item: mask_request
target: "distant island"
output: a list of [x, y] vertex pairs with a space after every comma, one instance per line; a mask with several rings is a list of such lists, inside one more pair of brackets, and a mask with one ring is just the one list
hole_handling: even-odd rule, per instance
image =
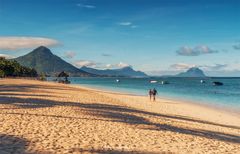
[[115, 77], [121, 77], [119, 76], [124, 77], [148, 77], [148, 75], [143, 72], [139, 71], [135, 71], [132, 67], [129, 66], [117, 69], [107, 69], [103, 70], [91, 68], [89, 67], [84, 66], [80, 68], [82, 69], [80, 70], [86, 71], [86, 72], [102, 76]]
[[[190, 68], [184, 72], [179, 73], [175, 75], [163, 75], [158, 77], [190, 77], [188, 78], [194, 77], [192, 78], [197, 77], [209, 77], [205, 75], [204, 71], [200, 69], [197, 67], [193, 67], [191, 68]], [[156, 75], [155, 77], [157, 77]]]
[[206, 76], [202, 70], [196, 67], [193, 67], [189, 69], [185, 72], [180, 73], [174, 76], [177, 77], [206, 77]]

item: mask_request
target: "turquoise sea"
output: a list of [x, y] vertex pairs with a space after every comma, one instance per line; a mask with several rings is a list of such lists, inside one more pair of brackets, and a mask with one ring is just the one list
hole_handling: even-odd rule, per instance
[[[80, 85], [88, 87], [106, 90], [109, 90], [117, 92], [122, 92], [130, 94], [141, 95], [148, 95], [148, 90], [152, 88], [156, 88], [158, 92], [158, 97], [163, 97], [199, 103], [208, 105], [212, 105], [220, 107], [225, 107], [240, 110], [240, 78], [181, 78], [167, 77], [169, 78], [83, 78], [73, 77], [69, 78], [72, 84]], [[212, 81], [219, 81], [223, 83], [223, 86], [213, 86]], [[161, 84], [161, 81], [168, 81], [170, 84]], [[151, 80], [159, 81], [156, 83], [150, 83]], [[201, 79], [205, 81], [205, 83], [200, 83]], [[118, 79], [120, 82], [115, 81]]]

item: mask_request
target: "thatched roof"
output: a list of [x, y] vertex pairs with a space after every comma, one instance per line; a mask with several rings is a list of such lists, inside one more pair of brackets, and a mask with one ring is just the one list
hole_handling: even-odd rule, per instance
[[69, 77], [69, 76], [66, 72], [62, 71], [62, 72], [58, 74], [58, 77]]

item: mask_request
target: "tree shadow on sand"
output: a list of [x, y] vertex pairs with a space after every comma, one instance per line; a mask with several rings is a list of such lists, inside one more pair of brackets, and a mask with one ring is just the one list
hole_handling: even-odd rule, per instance
[[44, 91], [53, 90], [65, 90], [78, 91], [76, 92], [82, 91], [86, 91], [84, 90], [79, 88], [71, 87], [66, 87], [65, 85], [61, 86], [63, 87], [51, 85], [45, 86], [40, 85], [36, 84], [23, 85], [7, 84], [3, 84], [5, 85], [0, 85], [0, 87], [1, 91], [12, 92], [31, 92], [31, 89], [36, 89], [34, 90], [40, 89]]
[[[170, 118], [173, 120], [180, 120], [184, 121], [197, 122], [199, 123], [199, 121], [195, 121], [192, 119], [190, 120], [186, 118], [182, 118], [171, 116], [159, 114], [154, 114], [144, 111], [140, 111], [135, 109], [131, 109], [124, 107], [118, 107], [110, 105], [96, 104], [88, 104], [88, 113], [95, 115], [97, 117], [102, 117], [110, 119], [114, 119], [115, 121], [136, 125], [143, 125], [145, 126], [141, 129], [145, 129], [157, 131], [168, 131], [175, 132], [188, 135], [192, 135], [206, 138], [235, 143], [240, 143], [240, 136], [219, 132], [205, 130], [197, 129], [183, 128], [174, 126], [167, 124], [154, 123], [143, 117], [148, 116], [153, 116], [153, 115], [158, 118], [164, 118], [162, 119]], [[213, 123], [209, 123], [207, 124], [211, 124]], [[218, 124], [213, 124], [216, 125]], [[147, 126], [149, 127], [144, 127]]]
[[21, 94], [15, 93], [4, 93], [0, 92], [0, 96], [9, 96], [7, 97], [12, 96], [18, 96], [23, 97], [21, 96], [32, 97], [55, 97], [50, 95], [36, 94], [27, 94], [19, 93]]
[[1, 91], [8, 92], [30, 92], [32, 88], [33, 89], [36, 89], [40, 86], [34, 85], [9, 85], [5, 84], [7, 85], [0, 85], [0, 87]]
[[28, 144], [27, 145], [27, 141], [21, 138], [10, 135], [0, 134], [0, 153], [26, 153], [26, 149]]
[[[171, 115], [172, 116], [167, 115], [148, 112], [126, 107], [124, 106], [104, 104], [104, 103], [87, 104], [75, 102], [61, 102], [50, 100], [30, 98], [24, 98], [10, 97], [0, 96], [0, 104], [11, 104], [21, 108], [38, 108], [60, 106], [67, 106], [76, 107], [76, 112], [81, 111], [86, 111], [86, 114], [93, 116], [98, 117], [98, 119], [93, 119], [89, 118], [89, 120], [100, 120], [125, 123], [132, 125], [141, 125], [145, 126], [139, 129], [145, 129], [157, 131], [168, 131], [175, 132], [183, 134], [192, 135], [222, 141], [234, 143], [240, 143], [240, 136], [219, 132], [205, 130], [184, 128], [174, 126], [166, 124], [154, 123], [143, 117], [150, 117], [160, 118], [164, 120], [170, 119], [173, 120], [177, 120], [200, 123], [213, 125], [218, 126], [231, 128], [232, 126], [225, 125], [204, 121], [192, 119], [184, 117], [177, 116]], [[74, 117], [70, 117], [50, 115], [43, 115], [46, 116], [53, 116], [56, 118], [76, 118]], [[234, 126], [232, 127], [235, 129], [239, 129]], [[4, 114], [11, 114], [11, 113], [1, 113]], [[17, 115], [19, 113], [12, 113]], [[35, 115], [38, 116], [44, 116], [42, 115]]]
[[86, 153], [99, 154], [107, 154], [105, 153], [110, 154], [147, 154], [145, 153], [150, 154], [171, 154], [173, 153], [167, 152], [159, 152], [155, 153], [153, 152], [146, 152], [131, 150], [111, 149], [86, 149], [78, 148], [76, 149], [76, 148], [71, 150], [74, 152]]
[[[240, 129], [240, 127], [236, 126], [220, 124], [203, 120], [195, 119], [187, 117], [176, 115], [168, 115], [143, 111], [125, 107], [113, 105], [109, 105], [105, 104], [104, 105], [98, 104], [84, 104], [85, 107], [88, 108], [104, 109], [105, 108], [119, 111], [120, 112], [136, 112], [142, 114], [147, 114], [153, 116], [158, 116], [170, 119], [174, 119], [183, 120], [187, 121], [200, 123], [213, 125], [218, 126], [231, 128], [236, 129]], [[54, 85], [43, 86], [41, 85], [36, 84], [32, 84], [30, 85], [0, 85], [0, 88], [2, 92], [6, 91], [8, 95], [12, 96], [13, 97], [9, 99], [14, 99], [14, 95], [15, 96], [19, 95], [14, 93], [11, 94], [12, 90], [14, 92], [18, 91], [21, 92], [29, 92], [33, 91], [30, 89], [39, 89], [39, 88], [44, 91], [45, 90], [50, 90], [54, 89], [57, 90], [61, 90], [82, 91], [82, 89], [73, 87], [64, 87], [66, 86], [61, 87]], [[42, 100], [32, 99], [28, 99], [31, 101], [41, 101], [39, 104], [38, 102], [36, 107], [36, 105], [32, 106], [33, 108], [40, 107], [48, 107], [58, 105], [67, 105], [64, 103], [51, 101], [51, 103], [47, 103], [51, 100], [47, 100], [41, 99]], [[30, 94], [23, 94], [23, 95], [36, 96], [45, 97], [43, 96], [52, 97], [48, 95]], [[3, 95], [0, 92], [0, 103], [2, 103], [5, 101], [1, 101]], [[72, 103], [71, 101], [71, 105], [82, 105], [78, 103]], [[21, 107], [32, 107], [27, 105], [26, 105], [22, 104]], [[28, 104], [27, 102], [24, 104]], [[31, 103], [34, 104], [36, 103]]]

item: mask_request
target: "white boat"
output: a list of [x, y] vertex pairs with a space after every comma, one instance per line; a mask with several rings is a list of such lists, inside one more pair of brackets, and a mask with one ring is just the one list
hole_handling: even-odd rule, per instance
[[157, 81], [155, 80], [151, 80], [150, 83], [157, 83]]
[[116, 82], [120, 82], [120, 80], [118, 79], [116, 79]]
[[207, 81], [203, 80], [200, 80], [201, 83], [205, 83]]

